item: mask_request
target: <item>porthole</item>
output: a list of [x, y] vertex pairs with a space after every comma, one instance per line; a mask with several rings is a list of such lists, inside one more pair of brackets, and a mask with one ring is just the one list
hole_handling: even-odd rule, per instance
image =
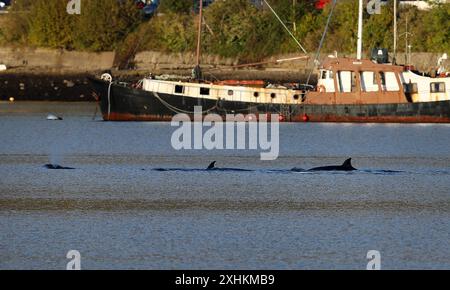
[[271, 93], [271, 95], [270, 95], [272, 99], [276, 98], [276, 94], [275, 93]]
[[183, 94], [184, 92], [184, 86], [180, 85], [175, 85], [175, 93], [178, 94]]
[[200, 90], [200, 95], [209, 95], [210, 93], [210, 89], [208, 88], [201, 87]]
[[254, 94], [253, 94], [255, 98], [258, 98], [259, 97], [259, 93], [258, 92], [254, 92]]

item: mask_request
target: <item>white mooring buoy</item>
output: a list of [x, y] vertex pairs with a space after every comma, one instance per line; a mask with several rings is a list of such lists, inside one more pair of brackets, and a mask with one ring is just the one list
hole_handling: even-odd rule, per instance
[[51, 114], [50, 114], [47, 116], [47, 120], [63, 120], [63, 119], [62, 117]]

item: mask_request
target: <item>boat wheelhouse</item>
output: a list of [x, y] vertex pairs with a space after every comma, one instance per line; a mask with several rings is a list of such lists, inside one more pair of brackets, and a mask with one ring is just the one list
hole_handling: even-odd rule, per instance
[[405, 71], [403, 66], [398, 66], [390, 64], [380, 64], [367, 60], [361, 60], [346, 58], [340, 58], [330, 57], [324, 63], [319, 71], [317, 90], [316, 92], [309, 92], [306, 99], [308, 104], [369, 104], [392, 103], [410, 103], [444, 101], [450, 100], [450, 77], [437, 77], [421, 76], [411, 71]]
[[329, 57], [324, 62], [319, 72], [317, 90], [308, 92], [306, 99], [306, 103], [311, 104], [359, 104], [404, 103], [408, 102], [404, 92], [401, 77], [403, 70], [403, 66], [398, 66], [386, 64], [380, 64], [364, 59], [359, 60], [348, 58]]

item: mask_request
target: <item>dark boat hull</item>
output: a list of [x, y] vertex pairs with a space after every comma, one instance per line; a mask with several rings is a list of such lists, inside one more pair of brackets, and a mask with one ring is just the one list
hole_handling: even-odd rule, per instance
[[280, 114], [281, 121], [290, 122], [355, 122], [394, 123], [450, 123], [450, 101], [428, 102], [419, 103], [338, 105], [297, 104], [293, 105], [269, 104], [210, 100], [210, 99], [186, 97], [168, 94], [157, 94], [139, 89], [135, 89], [117, 84], [112, 84], [99, 80], [93, 80], [95, 92], [99, 97], [103, 119], [107, 121], [171, 121], [173, 116], [180, 112], [194, 112], [194, 106], [202, 106], [203, 110], [210, 110], [209, 113], [214, 113], [224, 116], [228, 114], [241, 114], [245, 115], [252, 114]]

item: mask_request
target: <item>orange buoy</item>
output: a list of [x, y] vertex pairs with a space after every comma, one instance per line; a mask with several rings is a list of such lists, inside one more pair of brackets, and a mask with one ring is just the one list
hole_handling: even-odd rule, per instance
[[279, 122], [284, 122], [285, 121], [285, 117], [282, 115], [280, 115], [279, 118]]
[[302, 119], [304, 122], [308, 122], [309, 120], [309, 116], [306, 114], [304, 114], [302, 118]]

